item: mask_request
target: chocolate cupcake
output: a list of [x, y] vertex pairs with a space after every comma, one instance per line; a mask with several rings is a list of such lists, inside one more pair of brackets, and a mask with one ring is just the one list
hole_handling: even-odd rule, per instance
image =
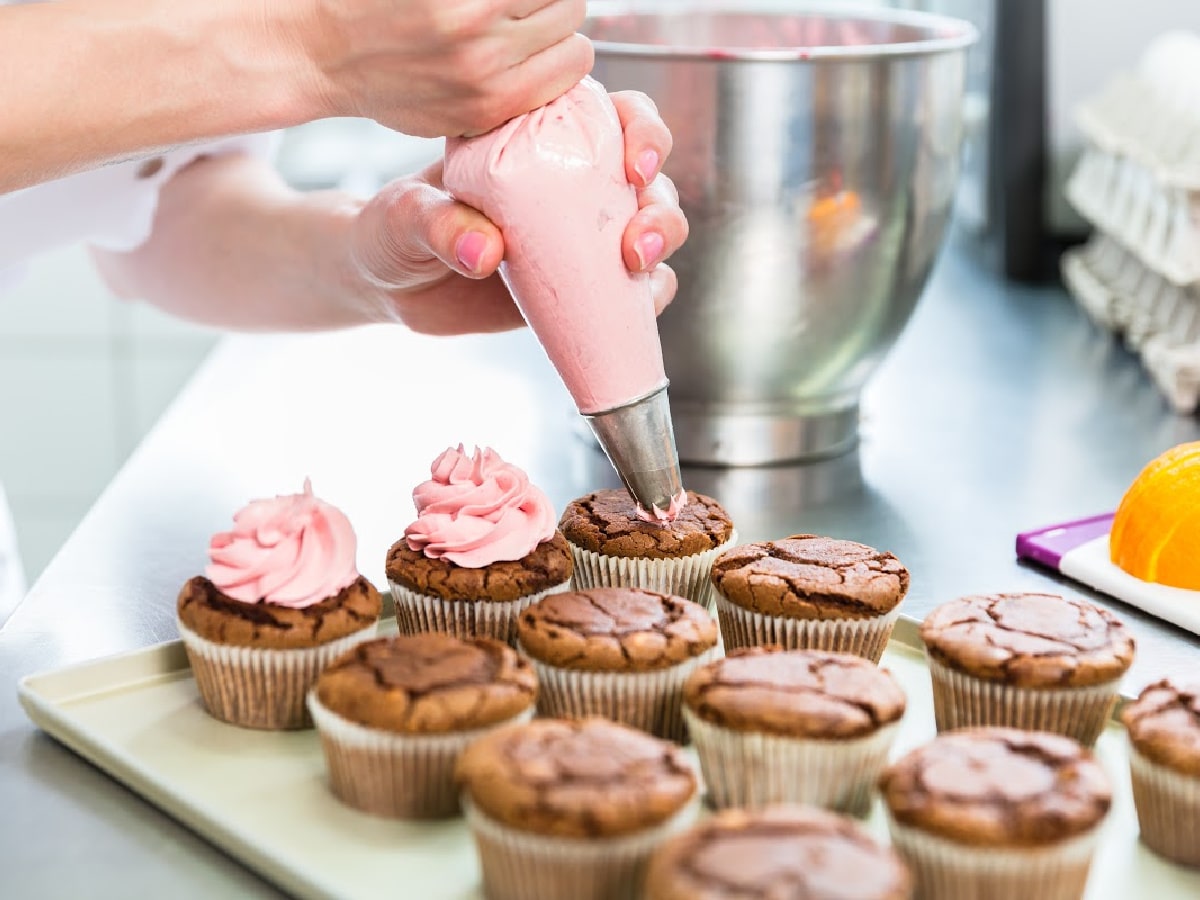
[[543, 492], [531, 484], [523, 471], [503, 461], [492, 449], [477, 450], [469, 457], [461, 446], [444, 451], [432, 464], [431, 477], [412, 492], [419, 517], [387, 553], [386, 572], [395, 601], [397, 625], [403, 635], [435, 631], [462, 637], [491, 636], [515, 646], [516, 620], [521, 610], [545, 595], [570, 588], [573, 565], [567, 542], [555, 528], [553, 508]]
[[345, 803], [363, 811], [384, 817], [424, 819], [452, 816], [460, 810], [453, 769], [463, 749], [489, 729], [533, 716], [537, 682], [531, 667], [506, 645], [491, 638], [458, 639], [445, 634], [388, 637], [360, 644], [331, 664], [321, 675], [308, 701], [320, 735], [333, 792]]
[[915, 874], [917, 894], [925, 900], [960, 900], [965, 897], [986, 897], [990, 900], [1079, 900], [1083, 894], [1100, 827], [1111, 806], [1111, 788], [1103, 770], [1091, 753], [1069, 738], [1053, 734], [997, 728], [979, 728], [945, 734], [907, 754], [887, 769], [879, 782], [888, 812], [893, 845]]
[[714, 499], [687, 490], [686, 502], [675, 519], [668, 522], [648, 521], [641, 517], [634, 499], [623, 489], [600, 490], [569, 503], [558, 524], [572, 550], [575, 563], [575, 587], [581, 589], [606, 586], [639, 588], [684, 597], [705, 606], [709, 604], [709, 574], [715, 556], [736, 542], [736, 529], [725, 510]]
[[358, 642], [374, 635], [382, 604], [377, 590], [356, 571], [356, 535], [343, 513], [315, 497], [307, 480], [302, 494], [255, 500], [235, 515], [233, 531], [217, 534], [211, 539], [207, 572], [186, 582], [177, 598], [177, 623], [204, 707], [214, 718], [243, 727], [272, 730], [305, 728], [312, 724], [305, 707], [305, 695], [327, 663]]
[[539, 681], [538, 713], [549, 717], [574, 718], [602, 716], [678, 742], [685, 738], [681, 707], [682, 685], [691, 673], [719, 653], [717, 628], [706, 608], [686, 599], [635, 588], [597, 588], [548, 596], [522, 612], [518, 627], [518, 646], [531, 659]]
[[1091, 746], [1105, 726], [1117, 698], [1120, 679], [1133, 661], [1134, 639], [1116, 617], [1087, 601], [1047, 594], [1025, 593], [969, 596], [938, 606], [920, 626], [932, 678], [936, 724], [939, 731], [970, 726], [992, 725], [1058, 732]]
[[491, 900], [627, 900], [639, 894], [648, 857], [662, 841], [691, 824], [697, 810], [695, 774], [678, 747], [637, 730], [601, 719], [569, 721], [543, 719], [494, 731], [472, 744], [459, 761], [457, 774], [464, 791], [464, 805], [480, 858], [484, 894]]
[[1136, 701], [1125, 706], [1121, 714], [1131, 745], [1130, 759], [1133, 793], [1143, 842], [1157, 853], [1170, 860], [1187, 866], [1200, 867], [1200, 677], [1191, 680], [1165, 679], [1145, 688]]
[[907, 704], [903, 690], [890, 674], [857, 655], [757, 647], [731, 651], [728, 656], [702, 667], [689, 678], [684, 689], [684, 718], [698, 753], [710, 804], [718, 808], [735, 806], [758, 807], [776, 803], [801, 803], [864, 815], [868, 812], [872, 788], [885, 762]]
[[912, 894], [912, 880], [905, 865], [893, 851], [875, 841], [863, 828], [850, 819], [831, 813], [800, 806], [775, 806], [759, 811], [725, 810], [667, 841], [654, 853], [647, 872], [645, 900], [767, 900], [788, 897], [816, 900], [908, 900]]
[[800, 533], [781, 540], [742, 545], [726, 551], [714, 563], [711, 575], [725, 647], [730, 649], [758, 645], [776, 645], [792, 649], [818, 649], [852, 653], [878, 662], [886, 646], [909, 586], [909, 572], [894, 555], [854, 542]]

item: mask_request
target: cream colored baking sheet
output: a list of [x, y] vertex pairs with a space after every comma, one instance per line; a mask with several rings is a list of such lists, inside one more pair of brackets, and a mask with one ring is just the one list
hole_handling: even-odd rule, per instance
[[[284, 889], [301, 897], [473, 900], [479, 897], [478, 870], [469, 835], [461, 821], [416, 825], [375, 819], [341, 806], [327, 791], [319, 745], [314, 732], [267, 733], [244, 730], [221, 724], [203, 713], [181, 644], [174, 642], [21, 680], [20, 699], [31, 718], [52, 736]], [[1122, 732], [1115, 725], [1099, 740], [1098, 751], [1115, 784], [1115, 802], [1090, 879], [1087, 900], [1182, 900], [1200, 897], [1200, 875], [1162, 861], [1138, 843]], [[935, 735], [927, 670], [915, 645], [914, 623], [902, 620], [884, 661], [906, 688], [910, 705], [894, 752], [903, 752]], [[869, 826], [881, 837], [887, 836], [877, 801]]]

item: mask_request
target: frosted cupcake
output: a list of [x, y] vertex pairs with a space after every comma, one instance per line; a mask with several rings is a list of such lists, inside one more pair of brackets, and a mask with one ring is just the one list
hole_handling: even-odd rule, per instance
[[736, 542], [736, 532], [730, 517], [715, 499], [689, 491], [685, 494], [685, 502], [672, 520], [650, 519], [624, 489], [606, 489], [589, 494], [568, 504], [558, 525], [569, 543], [575, 560], [575, 586], [579, 589], [598, 587], [633, 587], [684, 597], [706, 606], [710, 603], [709, 573], [717, 556]]
[[522, 610], [545, 595], [570, 588], [573, 565], [568, 545], [556, 528], [553, 507], [543, 491], [531, 484], [526, 474], [490, 449], [477, 449], [469, 456], [461, 445], [444, 451], [431, 466], [431, 478], [412, 492], [418, 516], [388, 552], [385, 569], [395, 600], [397, 624], [402, 635], [434, 631], [461, 637], [490, 636], [515, 645], [516, 620]]
[[358, 642], [374, 634], [381, 607], [380, 595], [356, 569], [356, 536], [343, 512], [313, 496], [308, 480], [302, 494], [255, 500], [234, 516], [234, 529], [214, 535], [209, 547], [210, 564], [204, 574], [185, 583], [177, 600], [178, 625], [204, 706], [214, 717], [235, 725], [261, 729], [295, 729], [310, 726], [304, 697], [325, 665]]

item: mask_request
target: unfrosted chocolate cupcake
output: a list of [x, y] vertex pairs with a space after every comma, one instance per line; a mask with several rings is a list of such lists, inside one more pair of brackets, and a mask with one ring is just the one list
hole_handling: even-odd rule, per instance
[[606, 489], [576, 499], [567, 506], [558, 525], [570, 545], [575, 561], [574, 585], [580, 589], [608, 586], [640, 588], [688, 598], [702, 605], [709, 604], [709, 573], [715, 556], [736, 542], [736, 532], [730, 517], [716, 500], [688, 490], [685, 504], [676, 519], [665, 524], [640, 519], [635, 501], [624, 489]]
[[879, 662], [909, 587], [909, 572], [894, 555], [858, 543], [801, 533], [785, 539], [737, 546], [723, 553], [713, 565], [712, 578], [725, 646], [731, 648], [773, 644], [791, 649], [818, 649], [852, 653]]
[[652, 857], [646, 880], [646, 900], [778, 900], [785, 897], [809, 900], [909, 900], [913, 883], [905, 865], [893, 851], [877, 843], [862, 827], [846, 817], [806, 807], [776, 806], [757, 811], [725, 810], [664, 843]]
[[334, 793], [347, 804], [377, 815], [402, 818], [438, 818], [458, 812], [458, 795], [453, 776], [455, 763], [463, 749], [488, 729], [532, 717], [536, 695], [536, 677], [528, 663], [507, 646], [491, 638], [461, 639], [437, 633], [384, 638], [360, 644], [324, 670], [308, 700], [320, 735]]
[[550, 717], [577, 718], [598, 715], [680, 742], [685, 736], [680, 702], [682, 685], [692, 671], [718, 653], [717, 626], [706, 609], [687, 599], [634, 588], [597, 588], [551, 595], [524, 610], [518, 624], [518, 646], [532, 661], [539, 680], [539, 713]]
[[1200, 675], [1188, 679], [1164, 679], [1145, 688], [1136, 701], [1125, 706], [1121, 714], [1131, 742], [1130, 758], [1133, 794], [1143, 840], [1152, 850], [1175, 862], [1194, 867], [1200, 866]]
[[1116, 617], [1090, 602], [1048, 594], [1023, 593], [968, 596], [939, 606], [922, 622], [921, 631], [930, 666], [938, 731], [970, 726], [991, 725], [1058, 732], [1090, 746], [1103, 730], [1117, 698], [1120, 679], [1134, 660], [1134, 639]]
[[697, 783], [693, 770], [678, 747], [626, 726], [595, 718], [572, 721], [543, 719], [494, 731], [470, 746], [459, 761], [457, 773], [463, 787], [468, 823], [473, 831], [480, 859], [484, 893], [491, 900], [626, 900], [639, 894], [648, 856], [663, 840], [690, 824], [695, 815]]
[[1082, 897], [1101, 825], [1111, 806], [1111, 786], [1099, 762], [1075, 741], [1059, 735], [1000, 728], [981, 728], [945, 733], [903, 757], [887, 769], [880, 780], [894, 846], [914, 871], [918, 895], [927, 900], [959, 900], [964, 897], [986, 897], [998, 900], [1078, 900]]
[[397, 626], [402, 635], [438, 631], [460, 637], [490, 636], [515, 646], [517, 617], [521, 610], [547, 594], [569, 589], [573, 570], [572, 556], [565, 540], [555, 528], [553, 508], [543, 492], [531, 483], [524, 472], [489, 449], [477, 449], [469, 455], [461, 445], [445, 450], [431, 465], [431, 477], [413, 491], [418, 517], [388, 551], [385, 568], [395, 601]]
[[684, 687], [684, 717], [697, 749], [710, 803], [717, 808], [736, 806], [756, 807], [783, 802], [821, 806], [862, 815], [869, 810], [871, 788], [883, 767], [906, 706], [904, 691], [890, 674], [857, 655], [758, 647], [740, 649], [695, 671]]

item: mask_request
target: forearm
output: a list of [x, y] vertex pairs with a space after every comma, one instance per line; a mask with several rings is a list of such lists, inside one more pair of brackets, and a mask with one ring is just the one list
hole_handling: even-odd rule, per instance
[[179, 317], [235, 330], [308, 331], [345, 327], [389, 319], [387, 300], [364, 280], [351, 255], [348, 234], [361, 203], [339, 192], [299, 193], [288, 187], [268, 165], [243, 155], [200, 159], [175, 176], [163, 189], [151, 239], [132, 253], [96, 252], [97, 265], [113, 289], [119, 296], [146, 300]]
[[186, 0], [63, 0], [0, 8], [0, 193], [118, 160], [187, 143], [284, 127], [319, 115], [305, 89], [312, 82], [301, 57], [287, 45], [285, 23], [269, 21], [255, 0], [217, 0], [197, 3]]

